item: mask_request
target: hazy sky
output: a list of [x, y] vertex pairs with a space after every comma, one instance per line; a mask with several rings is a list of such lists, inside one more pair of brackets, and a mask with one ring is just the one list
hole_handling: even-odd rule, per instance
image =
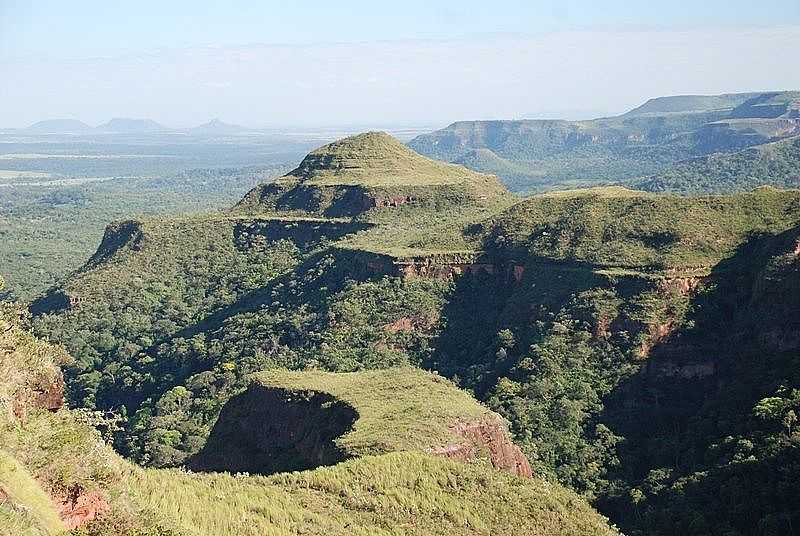
[[73, 117], [97, 124], [113, 116], [150, 117], [169, 125], [185, 126], [216, 118], [252, 126], [417, 123], [446, 123], [457, 119], [575, 116], [617, 113], [657, 95], [800, 88], [800, 72], [791, 58], [800, 48], [800, 0], [621, 1], [406, 0], [402, 2], [358, 1], [160, 1], [0, 0], [0, 126], [23, 126], [44, 118]]

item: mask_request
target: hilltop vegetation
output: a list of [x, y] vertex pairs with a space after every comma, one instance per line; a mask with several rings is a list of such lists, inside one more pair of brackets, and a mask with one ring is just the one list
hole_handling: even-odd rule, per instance
[[489, 416], [490, 412], [465, 392], [454, 389], [452, 384], [438, 376], [412, 368], [400, 368], [356, 373], [294, 372], [262, 372], [255, 376], [256, 384], [267, 387], [278, 387], [295, 391], [311, 391], [327, 393], [352, 407], [358, 415], [358, 419], [351, 430], [336, 441], [348, 458], [388, 452], [416, 450], [430, 450], [461, 442], [463, 438], [456, 435], [451, 427], [456, 423], [476, 421]]
[[[433, 133], [419, 136], [410, 142], [411, 147], [423, 154], [443, 160], [459, 162], [477, 170], [496, 172], [512, 191], [530, 192], [609, 183], [662, 173], [677, 162], [718, 152], [727, 153], [780, 140], [800, 133], [798, 92], [772, 92], [701, 96], [658, 97], [621, 116], [585, 121], [520, 120], [516, 121], [461, 121]], [[772, 184], [771, 177], [765, 177], [753, 185]], [[722, 193], [728, 191], [721, 185], [715, 189], [696, 189]], [[716, 184], [716, 178], [708, 177], [707, 182]]]
[[684, 199], [673, 196], [661, 196], [612, 187], [543, 194], [517, 204], [492, 221], [487, 247], [499, 248], [506, 254], [520, 258], [531, 255], [543, 260], [580, 263], [607, 268], [646, 271], [671, 270], [674, 275], [682, 271], [700, 275], [734, 253], [751, 235], [763, 233], [778, 234], [796, 225], [800, 214], [800, 192], [785, 191], [763, 188], [750, 193], [727, 196], [713, 196]]
[[295, 170], [272, 182], [254, 188], [235, 206], [235, 211], [253, 217], [279, 217], [349, 218], [367, 224], [366, 228], [341, 243], [342, 247], [397, 256], [412, 256], [433, 250], [461, 252], [473, 250], [476, 246], [464, 232], [465, 226], [499, 211], [513, 203], [514, 199], [494, 176], [472, 172], [462, 166], [442, 163], [418, 155], [386, 133], [370, 132], [327, 145], [310, 153]]

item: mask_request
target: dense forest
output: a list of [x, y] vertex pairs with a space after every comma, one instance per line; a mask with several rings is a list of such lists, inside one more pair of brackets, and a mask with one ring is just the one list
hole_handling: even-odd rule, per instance
[[[574, 492], [529, 474], [520, 478], [509, 465], [495, 468], [500, 459], [477, 452], [474, 460], [459, 460], [432, 454], [430, 448], [458, 439], [448, 424], [454, 420], [494, 426], [495, 436], [513, 450], [500, 419], [445, 379], [416, 369], [402, 368], [371, 374], [272, 373], [261, 376], [248, 392], [257, 396], [256, 412], [264, 410], [268, 399], [274, 412], [313, 409], [316, 402], [316, 420], [283, 422], [284, 427], [321, 424], [334, 401], [338, 409], [358, 416], [358, 427], [342, 436], [349, 448], [346, 459], [332, 467], [318, 467], [319, 459], [306, 471], [271, 475], [198, 471], [145, 469], [129, 462], [110, 449], [103, 438], [115, 430], [115, 418], [107, 413], [63, 408], [61, 366], [70, 362], [68, 353], [29, 334], [29, 320], [20, 307], [5, 304], [0, 310], [0, 532], [5, 535], [144, 536], [206, 535], [237, 536], [311, 534], [315, 535], [428, 534], [445, 535], [462, 530], [485, 534], [569, 536], [574, 533], [611, 536], [619, 532]], [[220, 423], [220, 427], [241, 427], [249, 439], [266, 429], [256, 415], [246, 414]], [[227, 407], [249, 411], [246, 395], [241, 395]], [[299, 453], [288, 445], [279, 445], [285, 460]], [[238, 437], [236, 449], [246, 446], [246, 437]], [[267, 446], [273, 437], [262, 437], [258, 447]], [[225, 445], [225, 461], [229, 464], [232, 451]], [[391, 417], [402, 408], [401, 419]]]

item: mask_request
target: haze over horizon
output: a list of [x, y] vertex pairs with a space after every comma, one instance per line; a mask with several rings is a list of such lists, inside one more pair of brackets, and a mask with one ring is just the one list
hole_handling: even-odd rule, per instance
[[133, 6], [107, 5], [96, 0], [66, 4], [50, 1], [0, 2], [0, 69], [12, 83], [0, 87], [0, 127], [24, 127], [41, 120], [72, 117], [96, 126], [113, 117], [149, 118], [171, 127], [192, 127], [214, 118], [251, 127], [375, 124], [444, 124], [463, 119], [561, 118], [580, 119], [621, 113], [654, 97], [678, 94], [708, 94], [800, 88], [800, 73], [787, 64], [787, 52], [800, 47], [800, 4], [786, 0], [753, 3], [712, 1], [686, 9], [683, 1], [656, 8], [611, 1], [599, 7], [587, 1], [494, 2], [490, 8], [475, 2], [440, 2], [433, 8], [420, 0], [389, 7], [358, 1], [316, 5], [313, 14], [274, 2], [241, 1], [228, 8], [209, 2], [175, 2], [165, 7], [148, 0]]

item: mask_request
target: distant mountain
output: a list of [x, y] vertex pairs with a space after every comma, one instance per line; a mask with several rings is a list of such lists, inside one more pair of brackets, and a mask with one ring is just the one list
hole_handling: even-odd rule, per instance
[[89, 131], [93, 128], [81, 121], [73, 119], [54, 119], [48, 120], [40, 121], [24, 129], [26, 132], [40, 134], [58, 134], [81, 133]]
[[710, 96], [698, 95], [687, 95], [660, 97], [650, 99], [642, 105], [628, 112], [623, 116], [630, 117], [654, 114], [703, 112], [723, 110], [731, 110], [741, 105], [751, 99], [760, 95], [759, 93], [736, 93]]
[[226, 123], [218, 119], [214, 119], [206, 123], [190, 129], [189, 132], [195, 135], [228, 135], [237, 134], [249, 131], [249, 129], [238, 125]]
[[497, 173], [513, 191], [538, 191], [561, 187], [565, 184], [599, 184], [659, 174], [678, 162], [719, 152], [730, 153], [800, 135], [800, 91], [729, 94], [710, 96], [680, 96], [656, 98], [621, 116], [584, 121], [542, 120], [459, 121], [443, 129], [419, 136], [409, 142], [409, 146], [424, 155], [446, 161], [460, 163], [477, 171]]
[[109, 121], [97, 127], [97, 130], [107, 132], [130, 133], [163, 131], [169, 129], [152, 120], [148, 119], [114, 118]]

